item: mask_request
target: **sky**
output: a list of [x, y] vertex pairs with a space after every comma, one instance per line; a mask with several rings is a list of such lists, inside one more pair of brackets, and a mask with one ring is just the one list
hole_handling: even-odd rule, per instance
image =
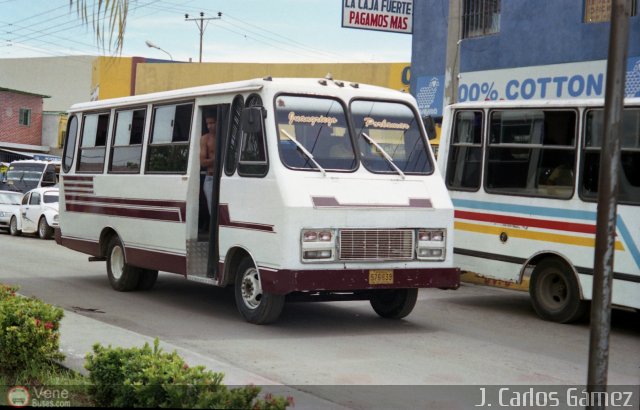
[[[411, 58], [411, 35], [341, 27], [343, 0], [131, 0], [123, 47], [121, 55], [180, 61], [198, 61], [200, 31], [195, 21], [185, 21], [185, 13], [191, 18], [198, 17], [204, 11], [204, 17], [216, 17], [219, 11], [223, 17], [205, 23], [202, 62], [309, 62], [324, 63], [409, 62]], [[116, 55], [113, 50], [103, 49], [98, 46], [91, 23], [83, 25], [74, 8], [69, 8], [69, 0], [0, 0], [0, 58], [14, 58], [81, 55]], [[146, 40], [162, 49], [147, 47]]]

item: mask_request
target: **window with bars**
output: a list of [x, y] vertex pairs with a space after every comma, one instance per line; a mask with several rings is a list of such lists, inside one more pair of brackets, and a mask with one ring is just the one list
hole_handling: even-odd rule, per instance
[[501, 0], [464, 0], [462, 14], [462, 38], [473, 38], [498, 33], [500, 29]]
[[[611, 15], [611, 0], [584, 0], [584, 23], [591, 23], [606, 22], [610, 21]], [[637, 0], [631, 0], [631, 16], [637, 15]]]

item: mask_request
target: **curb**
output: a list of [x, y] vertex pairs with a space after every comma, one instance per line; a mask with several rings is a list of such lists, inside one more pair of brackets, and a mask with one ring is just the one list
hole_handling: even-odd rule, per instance
[[[65, 359], [60, 365], [86, 376], [89, 372], [84, 368], [85, 356], [93, 351], [92, 346], [97, 343], [127, 348], [134, 347], [141, 347], [146, 343], [153, 346], [154, 338], [147, 336], [84, 316], [68, 310], [64, 310], [64, 316], [60, 325], [60, 349], [65, 355]], [[250, 385], [255, 385], [261, 387], [261, 396], [267, 393], [284, 396], [293, 396], [295, 404], [295, 409], [347, 409], [347, 408], [297, 389], [290, 387], [224, 362], [203, 355], [188, 349], [182, 348], [173, 344], [160, 341], [160, 347], [166, 352], [176, 351], [189, 366], [205, 366], [208, 370], [224, 373], [223, 383], [228, 387]]]

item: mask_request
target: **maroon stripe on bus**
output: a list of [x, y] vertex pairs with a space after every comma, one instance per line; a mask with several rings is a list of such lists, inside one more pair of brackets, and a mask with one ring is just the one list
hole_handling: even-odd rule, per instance
[[126, 262], [131, 265], [144, 268], [181, 274], [181, 275], [186, 276], [186, 256], [171, 254], [153, 250], [146, 250], [135, 248], [127, 248], [125, 244], [125, 254]]
[[104, 197], [89, 195], [73, 195], [81, 192], [72, 192], [74, 193], [65, 194], [65, 201], [70, 202], [68, 201], [80, 202], [90, 204], [112, 204], [127, 205], [163, 208], [163, 210], [168, 210], [175, 209], [180, 211], [183, 220], [185, 219], [186, 213], [186, 202], [182, 201], [174, 201], [156, 200], [140, 199], [120, 198]]
[[456, 268], [421, 268], [393, 269], [393, 283], [378, 285], [369, 283], [370, 269], [333, 269], [311, 270], [272, 270], [260, 267], [260, 279], [263, 291], [276, 294], [285, 294], [296, 291], [309, 291], [321, 289], [331, 291], [340, 291], [409, 288], [429, 288], [458, 289], [460, 282], [460, 270]]
[[76, 204], [65, 202], [66, 211], [71, 212], [86, 213], [91, 214], [106, 215], [163, 221], [184, 223], [186, 219], [182, 217], [179, 209], [170, 210], [164, 209], [136, 208], [132, 208], [92, 204]]
[[275, 233], [274, 226], [272, 225], [256, 223], [252, 222], [232, 221], [230, 216], [229, 205], [227, 204], [220, 204], [218, 213], [219, 221], [220, 226], [228, 227], [261, 231]]
[[[158, 270], [186, 275], [186, 256], [173, 254], [152, 250], [146, 250], [135, 248], [127, 248], [125, 245], [125, 257], [128, 264], [142, 268]], [[60, 239], [60, 245], [64, 246], [70, 249], [94, 256], [103, 256], [98, 242], [61, 236]]]
[[64, 177], [63, 175], [63, 182], [66, 181], [93, 181], [94, 177], [92, 176], [69, 176], [65, 175]]
[[93, 184], [89, 184], [80, 182], [67, 182], [62, 185], [66, 188], [93, 188]]
[[76, 251], [94, 256], [100, 256], [101, 252], [100, 247], [98, 242], [94, 241], [82, 240], [84, 239], [71, 238], [60, 235], [60, 240], [59, 244], [63, 246]]

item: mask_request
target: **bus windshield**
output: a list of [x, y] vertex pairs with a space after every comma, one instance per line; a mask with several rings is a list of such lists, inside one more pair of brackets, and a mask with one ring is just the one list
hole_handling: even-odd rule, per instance
[[407, 105], [401, 103], [369, 100], [356, 100], [351, 103], [351, 113], [363, 162], [366, 168], [374, 173], [431, 174], [434, 169], [433, 164], [428, 153], [425, 139], [420, 131], [419, 122], [413, 110]]
[[340, 171], [350, 171], [356, 169], [356, 157], [352, 141], [347, 124], [344, 107], [338, 100], [327, 98], [322, 98], [281, 95], [276, 98], [275, 107], [280, 157], [283, 163], [289, 168], [319, 171], [327, 170]]

